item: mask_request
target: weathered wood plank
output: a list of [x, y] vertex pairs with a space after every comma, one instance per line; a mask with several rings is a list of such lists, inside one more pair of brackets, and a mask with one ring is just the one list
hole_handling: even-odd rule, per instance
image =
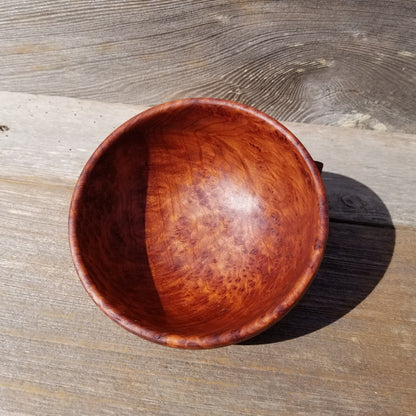
[[[285, 123], [305, 145], [313, 157], [325, 163], [323, 176], [329, 197], [331, 219], [388, 225], [415, 225], [416, 192], [416, 178], [411, 167], [414, 163], [416, 152], [416, 135], [370, 131], [295, 123]], [[85, 163], [97, 146], [114, 128], [145, 108], [119, 104], [109, 104], [58, 97], [49, 97], [15, 93], [0, 92], [0, 124], [8, 126], [9, 130], [0, 132], [0, 178], [68, 185], [73, 186]]]
[[415, 414], [415, 329], [412, 321], [415, 311], [413, 278], [416, 271], [416, 233], [414, 229], [365, 226], [332, 222], [327, 253], [318, 276], [305, 298], [282, 322], [263, 335], [246, 344], [205, 351], [185, 351], [169, 349], [141, 340], [119, 327], [102, 314], [85, 293], [72, 268], [67, 242], [67, 210], [72, 190], [70, 186], [7, 180], [0, 180], [0, 262], [1, 266], [0, 311], [0, 408], [3, 415], [102, 414], [132, 415], [136, 414], [265, 415], [288, 414], [314, 415], [353, 414]]
[[176, 98], [194, 96], [214, 96], [240, 101], [259, 108], [279, 119], [319, 124], [358, 126], [363, 128], [414, 133], [416, 126], [416, 101], [414, 96], [416, 69], [416, 9], [414, 1], [357, 1], [349, 2], [324, 0], [312, 3], [304, 0], [286, 1], [245, 1], [231, 0], [216, 2], [186, 0], [145, 2], [108, 0], [97, 2], [82, 0], [29, 1], [3, 0], [0, 5], [0, 33], [2, 58], [0, 62], [0, 89], [5, 90], [68, 96], [145, 105], [153, 105]]
[[67, 240], [67, 215], [74, 182], [91, 152], [112, 129], [144, 108], [62, 98], [40, 97], [23, 94], [0, 93], [0, 124], [9, 127], [0, 132], [0, 328], [0, 410], [5, 415], [81, 414], [86, 415], [107, 414], [128, 415], [139, 414], [264, 415], [287, 414], [313, 415], [354, 414], [415, 414], [414, 402], [416, 379], [415, 359], [414, 290], [416, 233], [412, 216], [415, 204], [410, 192], [415, 180], [409, 168], [415, 153], [414, 135], [384, 133], [287, 123], [316, 157], [326, 163], [324, 179], [327, 186], [332, 218], [326, 254], [317, 278], [297, 307], [280, 323], [262, 335], [244, 344], [209, 351], [179, 351], [151, 344], [128, 333], [103, 315], [88, 297], [77, 278], [71, 262]]

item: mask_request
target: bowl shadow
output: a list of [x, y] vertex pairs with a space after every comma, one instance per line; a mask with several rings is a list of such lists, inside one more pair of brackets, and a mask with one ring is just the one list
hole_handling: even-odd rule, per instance
[[379, 196], [364, 184], [345, 176], [324, 171], [322, 176], [328, 196], [329, 214], [329, 232], [325, 254], [320, 268], [311, 286], [296, 306], [280, 321], [268, 330], [253, 338], [241, 343], [243, 345], [256, 345], [273, 343], [293, 339], [314, 332], [335, 322], [357, 306], [372, 292], [384, 275], [391, 260], [395, 244], [395, 231], [389, 211]]

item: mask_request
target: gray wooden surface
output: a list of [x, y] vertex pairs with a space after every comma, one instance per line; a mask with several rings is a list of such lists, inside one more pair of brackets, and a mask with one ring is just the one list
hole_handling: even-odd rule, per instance
[[156, 0], [147, 2], [108, 0], [53, 0], [1, 0], [0, 5], [0, 90], [40, 93], [145, 105], [153, 105], [176, 98], [194, 96], [213, 96], [240, 101], [258, 108], [280, 120], [359, 127], [369, 129], [414, 133], [416, 129], [416, 2], [412, 0], [391, 1], [383, 0], [354, 1], [310, 0], [254, 1]]
[[313, 157], [325, 162], [323, 176], [330, 204], [330, 233], [324, 261], [312, 286], [296, 308], [282, 321], [265, 333], [240, 345], [205, 351], [182, 351], [151, 344], [125, 331], [101, 313], [82, 288], [71, 262], [67, 239], [67, 214], [74, 183], [89, 155], [112, 130], [144, 107], [2, 92], [0, 96], [0, 209], [0, 397], [0, 415], [278, 415], [414, 415], [416, 411], [415, 291], [414, 278], [416, 270], [415, 176], [410, 168], [416, 156], [416, 135], [301, 124], [286, 123], [309, 149]]

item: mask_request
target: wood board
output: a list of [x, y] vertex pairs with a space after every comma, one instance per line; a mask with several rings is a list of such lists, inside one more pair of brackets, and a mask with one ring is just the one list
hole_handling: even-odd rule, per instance
[[414, 133], [416, 126], [416, 101], [414, 96], [416, 69], [416, 9], [414, 1], [338, 1], [322, 0], [312, 3], [304, 0], [278, 1], [269, 0], [255, 1], [228, 0], [224, 1], [158, 0], [147, 2], [108, 0], [96, 2], [87, 1], [3, 0], [0, 5], [0, 33], [2, 58], [0, 62], [0, 90], [38, 93], [146, 105], [152, 105], [178, 98], [194, 96], [211, 96], [239, 101], [258, 108], [279, 119], [308, 123], [353, 126], [360, 128]]
[[111, 130], [143, 108], [63, 98], [0, 93], [0, 125], [7, 126], [0, 133], [0, 335], [0, 408], [5, 415], [81, 414], [85, 415], [106, 414], [129, 415], [137, 414], [264, 415], [287, 414], [413, 414], [416, 376], [415, 366], [414, 289], [416, 233], [413, 215], [415, 202], [406, 190], [414, 186], [414, 176], [408, 164], [415, 154], [415, 135], [394, 134], [394, 147], [384, 133], [287, 123], [317, 159], [325, 161], [324, 179], [330, 202], [330, 232], [326, 255], [318, 276], [302, 301], [284, 320], [265, 333], [243, 344], [207, 351], [181, 351], [155, 345], [135, 337], [112, 322], [99, 311], [82, 288], [71, 262], [67, 240], [67, 213], [74, 183], [89, 155]]

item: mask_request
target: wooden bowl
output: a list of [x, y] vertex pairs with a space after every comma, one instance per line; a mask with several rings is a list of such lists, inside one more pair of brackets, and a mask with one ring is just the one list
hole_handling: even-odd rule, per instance
[[75, 188], [70, 209], [69, 222], [70, 247], [76, 270], [86, 290], [99, 307], [112, 319], [131, 332], [151, 341], [170, 346], [195, 349], [217, 347], [243, 341], [270, 327], [291, 309], [307, 289], [322, 259], [328, 228], [326, 197], [319, 170], [301, 143], [283, 126], [263, 113], [241, 104], [212, 98], [180, 100], [160, 105], [139, 114], [115, 130], [95, 151], [82, 172]]

